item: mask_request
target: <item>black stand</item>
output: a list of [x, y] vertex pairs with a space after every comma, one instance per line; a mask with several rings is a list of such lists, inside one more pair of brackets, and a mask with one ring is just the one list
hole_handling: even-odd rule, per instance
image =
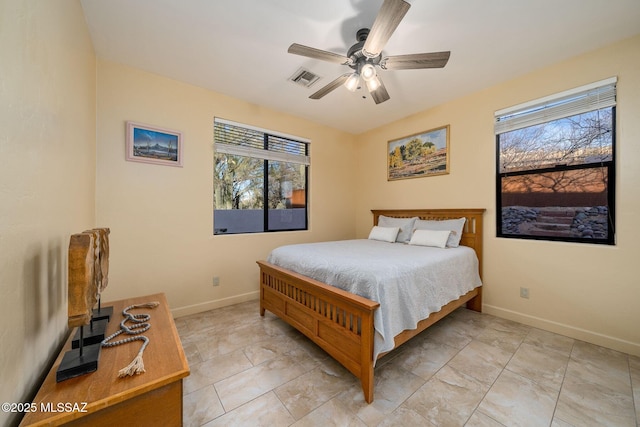
[[[89, 331], [85, 331], [84, 336], [83, 343], [85, 346], [100, 343], [104, 340], [107, 325], [113, 313], [113, 306], [105, 307], [101, 307], [101, 296], [98, 296], [98, 308], [92, 310], [92, 317], [90, 323], [90, 327]], [[76, 333], [72, 342], [72, 349], [79, 348], [79, 339], [80, 329]]]
[[83, 336], [82, 340], [84, 346], [88, 346], [96, 344], [100, 344], [104, 339], [108, 320], [101, 320], [97, 321], [92, 318], [89, 325], [90, 326], [88, 331], [84, 331], [82, 326], [77, 330], [72, 343], [72, 349], [80, 348], [80, 337]]
[[111, 317], [113, 314], [113, 306], [106, 307], [102, 308], [101, 305], [101, 297], [99, 297], [98, 300], [98, 307], [97, 309], [93, 309], [92, 315], [92, 319], [95, 320], [105, 320], [109, 322]]
[[[79, 348], [68, 351], [64, 354], [63, 359], [56, 373], [56, 382], [59, 382], [95, 371], [97, 370], [101, 344], [93, 344], [95, 345], [81, 346]], [[79, 331], [80, 337], [79, 342], [84, 342], [83, 332], [84, 326], [80, 326]]]

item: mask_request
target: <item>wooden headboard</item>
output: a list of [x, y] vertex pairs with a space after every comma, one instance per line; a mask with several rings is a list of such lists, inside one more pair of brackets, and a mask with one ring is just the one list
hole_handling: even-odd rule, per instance
[[478, 257], [480, 278], [482, 275], [482, 264], [483, 246], [482, 242], [483, 230], [483, 215], [486, 209], [387, 209], [383, 210], [370, 210], [373, 214], [373, 224], [378, 225], [378, 219], [380, 215], [399, 218], [408, 218], [417, 217], [424, 220], [436, 220], [457, 219], [462, 217], [466, 218], [465, 226], [463, 232], [460, 244], [474, 249]]

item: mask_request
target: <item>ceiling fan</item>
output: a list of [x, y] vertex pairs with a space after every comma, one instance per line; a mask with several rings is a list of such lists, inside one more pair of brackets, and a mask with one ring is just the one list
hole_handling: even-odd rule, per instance
[[350, 47], [346, 56], [294, 43], [287, 49], [289, 53], [349, 66], [353, 71], [342, 75], [308, 97], [314, 99], [320, 99], [342, 85], [352, 92], [360, 87], [360, 79], [364, 80], [368, 90], [377, 105], [391, 98], [388, 93], [375, 67], [391, 70], [441, 68], [445, 66], [450, 56], [450, 51], [390, 56], [382, 58], [382, 50], [407, 12], [411, 5], [403, 0], [384, 0], [371, 29], [364, 28], [357, 31], [356, 36], [357, 43]]

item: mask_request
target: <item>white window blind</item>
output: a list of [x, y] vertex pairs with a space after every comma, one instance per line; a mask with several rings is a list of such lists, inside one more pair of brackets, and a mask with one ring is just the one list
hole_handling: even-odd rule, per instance
[[567, 117], [616, 105], [616, 89], [617, 77], [611, 78], [542, 98], [497, 111], [495, 113], [495, 122], [494, 129], [496, 135], [515, 130], [540, 124]]
[[[262, 129], [221, 119], [214, 118], [214, 150], [218, 153], [251, 157], [275, 161], [294, 163], [306, 165], [310, 165], [310, 158], [306, 153], [306, 146], [310, 142], [306, 139]], [[264, 142], [265, 135], [269, 138], [266, 150]]]

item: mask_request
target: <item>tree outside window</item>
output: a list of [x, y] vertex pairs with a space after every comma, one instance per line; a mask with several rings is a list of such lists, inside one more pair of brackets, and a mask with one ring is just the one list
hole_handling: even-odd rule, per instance
[[230, 234], [307, 229], [307, 211], [308, 143], [292, 139], [230, 122], [215, 120], [214, 125], [214, 138], [216, 145], [214, 172], [214, 234]]
[[[497, 237], [526, 238], [610, 244], [614, 244], [615, 218], [614, 188], [615, 172], [615, 104], [589, 110], [581, 105], [579, 113], [574, 113], [573, 104], [584, 93], [563, 99], [547, 101], [544, 106], [530, 106], [523, 112], [518, 113], [521, 124], [515, 124], [514, 128], [496, 132], [497, 152]], [[548, 114], [550, 119], [536, 119], [536, 115], [544, 116], [543, 109], [561, 110], [561, 114]], [[527, 120], [535, 122], [529, 126]], [[525, 117], [530, 114], [534, 119]]]

